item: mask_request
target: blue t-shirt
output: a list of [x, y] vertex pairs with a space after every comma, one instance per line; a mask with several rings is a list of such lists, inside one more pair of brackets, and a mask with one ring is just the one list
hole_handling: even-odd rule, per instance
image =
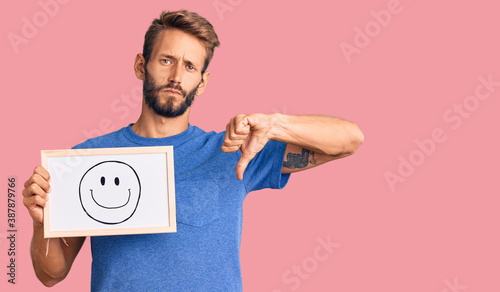
[[176, 199], [177, 233], [112, 236], [97, 236], [91, 238], [92, 262], [92, 274], [91, 287], [93, 291], [242, 291], [242, 285], [239, 252], [241, 239], [243, 200], [250, 191], [266, 188], [284, 188], [290, 176], [281, 174], [283, 160], [286, 143], [270, 140], [249, 164], [245, 172], [243, 181], [238, 180], [235, 173], [236, 165], [241, 155], [240, 151], [225, 154], [221, 149], [225, 133], [206, 132], [195, 126], [189, 125], [188, 129], [180, 134], [164, 138], [148, 138], [137, 135], [129, 126], [115, 132], [88, 140], [74, 147], [75, 149], [86, 148], [161, 146], [172, 145], [174, 149], [174, 159]]

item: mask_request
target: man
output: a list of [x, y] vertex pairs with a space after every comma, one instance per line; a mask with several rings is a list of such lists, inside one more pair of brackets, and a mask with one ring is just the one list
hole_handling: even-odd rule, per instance
[[[143, 53], [136, 56], [134, 69], [137, 77], [143, 81], [143, 102], [141, 114], [137, 122], [112, 133], [85, 141], [74, 148], [130, 147], [174, 145], [177, 223], [177, 233], [116, 236], [99, 236], [91, 238], [92, 257], [92, 291], [116, 291], [242, 291], [239, 255], [242, 221], [242, 203], [248, 192], [265, 188], [283, 188], [292, 172], [308, 169], [329, 161], [352, 154], [363, 141], [363, 134], [354, 123], [339, 118], [324, 116], [294, 116], [279, 114], [258, 114], [238, 115], [231, 119], [222, 133], [206, 132], [189, 124], [189, 115], [194, 96], [203, 94], [210, 76], [207, 67], [219, 42], [211, 24], [196, 13], [183, 10], [161, 14], [160, 19], [155, 19], [145, 35]], [[42, 283], [50, 287], [65, 278], [85, 239], [81, 238], [52, 239], [47, 253], [47, 241], [43, 237], [43, 208], [50, 192], [50, 174], [42, 167], [36, 167], [32, 176], [27, 180], [23, 191], [24, 203], [34, 221], [34, 231], [31, 248], [31, 254], [35, 272]]]

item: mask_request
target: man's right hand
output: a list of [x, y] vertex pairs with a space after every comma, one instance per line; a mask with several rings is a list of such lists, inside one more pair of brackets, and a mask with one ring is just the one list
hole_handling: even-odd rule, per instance
[[23, 202], [33, 220], [38, 223], [43, 223], [43, 209], [45, 206], [48, 198], [48, 194], [51, 190], [50, 181], [50, 174], [45, 168], [41, 166], [37, 166], [34, 170], [32, 176], [26, 181], [24, 185], [24, 189], [22, 193], [24, 197]]
[[[63, 280], [68, 274], [75, 259], [85, 240], [85, 237], [70, 237], [63, 243], [64, 240], [56, 240], [52, 239], [49, 250], [48, 239], [44, 239], [44, 232], [42, 226], [37, 226], [33, 225], [33, 236], [31, 246], [31, 256], [35, 273], [38, 278], [45, 286], [50, 287]], [[48, 199], [48, 194], [51, 190], [49, 173], [43, 166], [38, 166], [34, 168], [33, 175], [24, 183], [23, 198], [23, 202], [35, 223], [43, 223], [43, 210]]]

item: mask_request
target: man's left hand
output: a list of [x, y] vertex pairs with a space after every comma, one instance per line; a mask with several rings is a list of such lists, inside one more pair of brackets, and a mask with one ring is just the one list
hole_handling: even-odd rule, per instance
[[221, 148], [225, 153], [236, 152], [239, 148], [241, 151], [241, 157], [236, 167], [236, 175], [239, 180], [243, 180], [243, 174], [248, 164], [255, 156], [258, 152], [262, 150], [268, 141], [271, 140], [271, 133], [273, 122], [272, 115], [258, 114], [252, 114], [246, 115], [240, 114], [231, 119], [227, 125], [226, 128], [225, 140]]

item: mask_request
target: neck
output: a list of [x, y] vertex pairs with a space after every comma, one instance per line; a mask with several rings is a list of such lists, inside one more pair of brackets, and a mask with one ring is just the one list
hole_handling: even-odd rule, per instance
[[157, 114], [143, 102], [141, 115], [140, 116], [136, 123], [132, 125], [132, 129], [137, 135], [150, 138], [163, 138], [179, 134], [188, 129], [189, 118], [190, 108], [188, 108], [184, 114], [180, 116], [174, 118], [170, 118], [162, 116]]

